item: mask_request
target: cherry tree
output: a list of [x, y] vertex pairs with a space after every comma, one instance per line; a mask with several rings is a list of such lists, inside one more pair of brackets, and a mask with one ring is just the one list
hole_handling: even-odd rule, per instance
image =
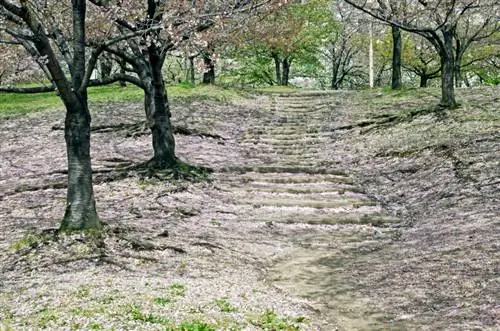
[[[171, 168], [176, 165], [175, 144], [170, 117], [169, 103], [166, 91], [162, 69], [166, 56], [187, 41], [208, 47], [209, 42], [217, 32], [225, 31], [228, 20], [234, 22], [255, 14], [262, 6], [270, 6], [279, 1], [271, 0], [256, 1], [252, 0], [237, 2], [230, 0], [188, 2], [180, 1], [137, 1], [128, 1], [120, 5], [121, 10], [114, 22], [113, 33], [118, 35], [136, 34], [139, 30], [147, 31], [134, 38], [124, 38], [121, 42], [112, 44], [103, 44], [100, 39], [90, 40], [89, 45], [93, 47], [95, 52], [105, 51], [120, 59], [125, 63], [128, 73], [122, 78], [140, 87], [144, 92], [144, 101], [147, 124], [152, 134], [152, 141], [154, 156], [147, 165], [155, 169]], [[107, 11], [112, 11], [117, 6], [113, 1], [92, 0], [92, 2]], [[87, 81], [91, 73], [87, 73]], [[158, 25], [163, 28], [157, 30]]]
[[[454, 44], [458, 39], [456, 38], [464, 23], [464, 17], [473, 12], [478, 14], [473, 16], [475, 21], [481, 26], [483, 21], [486, 26], [490, 23], [489, 14], [498, 15], [499, 5], [498, 1], [486, 0], [409, 0], [404, 1], [386, 0], [369, 1], [365, 0], [344, 0], [349, 4], [377, 19], [410, 32], [419, 34], [431, 43], [439, 55], [441, 64], [441, 88], [442, 92], [440, 105], [445, 108], [457, 108], [454, 91], [457, 56], [460, 50]], [[474, 43], [474, 38], [467, 38]]]
[[0, 28], [14, 42], [21, 43], [29, 54], [38, 61], [42, 61], [41, 65], [46, 68], [51, 79], [66, 109], [65, 128], [65, 136], [68, 166], [68, 182], [66, 210], [60, 226], [60, 231], [69, 231], [93, 228], [98, 230], [101, 226], [97, 211], [93, 192], [90, 150], [90, 128], [91, 118], [88, 106], [87, 88], [98, 58], [103, 48], [135, 35], [123, 35], [109, 39], [103, 38], [100, 48], [87, 57], [87, 17], [88, 8], [86, 0], [57, 1], [53, 0], [34, 1], [22, 0], [16, 1], [0, 0]]

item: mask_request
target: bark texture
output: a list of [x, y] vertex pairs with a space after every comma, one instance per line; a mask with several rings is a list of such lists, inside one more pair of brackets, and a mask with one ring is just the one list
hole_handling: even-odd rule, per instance
[[402, 38], [400, 28], [394, 25], [391, 26], [392, 32], [393, 43], [392, 64], [392, 77], [391, 86], [393, 90], [400, 89], [402, 88], [401, 60], [402, 50]]
[[215, 82], [215, 65], [212, 58], [207, 52], [203, 53], [203, 59], [205, 67], [205, 71], [203, 74], [202, 84], [214, 84]]
[[455, 65], [454, 61], [453, 40], [453, 29], [446, 26], [442, 28], [443, 41], [443, 45], [440, 50], [441, 70], [441, 83], [442, 95], [440, 104], [442, 107], [452, 109], [457, 107], [454, 92], [454, 87]]
[[69, 106], [66, 114], [65, 127], [65, 137], [67, 153], [68, 167], [67, 205], [63, 219], [60, 225], [60, 229], [64, 231], [70, 231], [100, 227], [100, 222], [96, 210], [92, 181], [92, 173], [90, 153], [90, 129], [91, 117], [86, 104], [81, 102], [75, 98], [73, 104]]

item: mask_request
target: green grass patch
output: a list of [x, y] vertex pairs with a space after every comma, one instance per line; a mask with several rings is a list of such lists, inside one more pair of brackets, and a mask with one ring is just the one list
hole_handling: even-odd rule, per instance
[[[0, 93], [0, 116], [24, 115], [30, 113], [50, 109], [63, 109], [63, 104], [59, 96], [54, 92], [49, 92], [45, 93], [29, 94], [7, 93]], [[227, 101], [242, 97], [242, 92], [235, 89], [221, 87], [214, 85], [205, 85], [191, 86], [185, 84], [181, 85], [167, 86], [167, 94], [172, 101], [179, 100], [199, 99], [204, 100]], [[139, 102], [143, 101], [143, 91], [139, 88], [130, 84], [125, 87], [121, 87], [117, 84], [106, 86], [88, 88], [89, 101], [98, 103]]]
[[35, 228], [28, 228], [24, 233], [22, 238], [19, 240], [12, 243], [11, 248], [12, 250], [17, 251], [26, 248], [33, 248], [37, 247], [40, 243], [44, 241], [45, 238], [40, 234], [37, 232]]
[[154, 303], [158, 305], [165, 306], [166, 306], [174, 302], [174, 299], [173, 299], [169, 297], [155, 297], [153, 300]]
[[76, 297], [81, 299], [89, 297], [90, 293], [90, 286], [86, 285], [81, 285], [83, 286], [79, 286], [75, 293], [75, 295]]
[[38, 311], [37, 316], [37, 324], [39, 328], [44, 329], [48, 327], [51, 323], [53, 323], [57, 322], [58, 318], [54, 309], [46, 307]]
[[216, 329], [212, 326], [211, 325], [201, 321], [187, 321], [189, 322], [184, 322], [179, 325], [175, 327], [169, 328], [166, 329], [169, 331], [216, 331]]
[[154, 324], [159, 324], [169, 326], [172, 324], [172, 321], [168, 318], [150, 313], [144, 313], [139, 306], [131, 306], [128, 312], [129, 315], [131, 320], [137, 321], [146, 322]]
[[220, 298], [222, 299], [217, 299], [214, 301], [215, 305], [219, 308], [221, 312], [232, 313], [232, 312], [236, 312], [239, 310], [231, 304], [226, 298]]
[[184, 296], [186, 291], [187, 290], [185, 285], [180, 283], [174, 283], [169, 286], [170, 294], [173, 296]]
[[267, 309], [267, 310], [255, 318], [251, 319], [251, 323], [256, 326], [264, 330], [283, 331], [296, 331], [300, 330], [299, 324], [304, 322], [305, 318], [301, 316], [297, 318], [292, 319], [292, 318], [281, 317], [277, 315], [275, 311], [271, 309]]

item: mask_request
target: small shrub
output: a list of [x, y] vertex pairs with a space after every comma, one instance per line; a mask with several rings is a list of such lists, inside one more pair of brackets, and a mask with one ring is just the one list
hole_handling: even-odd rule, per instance
[[216, 298], [215, 303], [219, 309], [223, 312], [229, 313], [233, 312], [237, 312], [237, 308], [232, 305], [227, 299], [223, 298], [221, 299], [217, 299]]
[[178, 283], [174, 283], [170, 285], [169, 290], [170, 288], [170, 293], [175, 296], [184, 296], [186, 291], [186, 287], [184, 284]]
[[153, 299], [154, 303], [159, 304], [157, 305], [165, 306], [173, 302], [174, 300], [172, 298], [166, 297], [157, 297]]
[[[268, 309], [263, 313], [256, 319], [251, 321], [252, 324], [257, 326], [265, 330], [276, 331], [297, 331], [301, 329], [287, 318], [279, 317], [274, 310]], [[305, 319], [300, 318], [300, 322], [298, 318], [295, 322], [299, 323]]]

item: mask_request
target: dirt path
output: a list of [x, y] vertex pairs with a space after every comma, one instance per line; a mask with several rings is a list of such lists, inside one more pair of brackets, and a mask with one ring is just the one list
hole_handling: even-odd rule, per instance
[[[61, 113], [49, 112], [0, 122], [1, 160], [0, 167], [0, 246], [2, 271], [0, 281], [0, 327], [16, 329], [182, 329], [183, 323], [205, 322], [218, 330], [414, 330], [494, 330], [499, 320], [498, 241], [499, 169], [498, 160], [500, 120], [494, 106], [499, 102], [494, 89], [461, 91], [465, 106], [459, 111], [443, 114], [425, 108], [436, 102], [436, 96], [424, 91], [417, 96], [351, 92], [280, 94], [227, 104], [196, 102], [173, 108], [174, 122], [193, 131], [210, 135], [176, 135], [179, 156], [187, 161], [212, 167], [215, 171], [210, 183], [165, 182], [135, 177], [112, 181], [99, 181], [95, 186], [100, 217], [112, 228], [99, 255], [79, 238], [67, 238], [61, 242], [41, 242], [35, 234], [31, 244], [29, 227], [40, 229], [55, 227], [64, 208], [64, 150], [62, 133], [52, 129], [62, 125]], [[127, 129], [142, 121], [141, 105], [94, 105], [94, 126], [117, 124], [117, 130], [100, 131], [93, 134], [92, 151], [97, 178], [118, 166], [146, 160], [150, 154], [149, 135], [131, 136]]]

